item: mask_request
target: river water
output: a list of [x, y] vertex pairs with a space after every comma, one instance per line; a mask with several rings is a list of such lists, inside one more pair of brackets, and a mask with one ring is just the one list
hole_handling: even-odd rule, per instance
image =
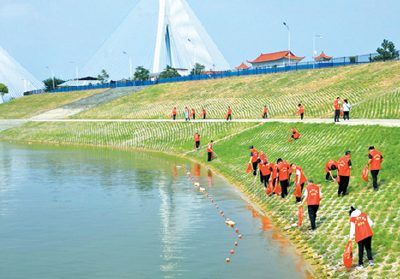
[[[0, 279], [38, 278], [42, 279], [51, 278], [309, 278], [307, 266], [288, 244], [267, 218], [259, 216], [235, 187], [203, 166], [181, 158], [160, 154], [89, 148], [18, 144], [0, 141]], [[217, 204], [219, 209], [193, 185], [192, 181], [183, 170], [149, 157], [149, 155], [185, 167], [201, 185]], [[219, 210], [224, 210], [225, 216], [236, 222], [236, 227], [243, 238], [239, 239], [234, 229], [227, 227]], [[228, 265], [224, 260], [229, 257], [231, 261]]]

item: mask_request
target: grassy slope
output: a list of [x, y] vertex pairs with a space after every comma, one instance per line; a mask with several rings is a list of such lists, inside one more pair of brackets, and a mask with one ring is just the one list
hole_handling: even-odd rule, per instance
[[233, 108], [233, 118], [260, 118], [264, 104], [269, 107], [271, 116], [277, 118], [293, 118], [299, 102], [305, 105], [306, 117], [327, 117], [333, 113], [333, 101], [338, 96], [349, 99], [352, 104], [364, 102], [360, 109], [355, 112], [351, 117], [393, 117], [400, 118], [398, 104], [387, 102], [383, 108], [380, 101], [372, 115], [364, 113], [366, 100], [391, 91], [400, 87], [400, 61], [393, 62], [366, 64], [355, 66], [334, 68], [255, 76], [249, 76], [203, 81], [175, 83], [153, 86], [134, 95], [127, 96], [76, 115], [70, 118], [130, 118], [134, 119], [149, 118], [169, 119], [172, 107], [177, 107], [179, 113], [178, 117], [183, 118], [184, 107], [194, 108], [199, 112], [204, 106], [209, 112], [208, 118], [224, 118], [228, 104]]
[[[215, 144], [214, 148], [220, 157], [210, 164], [232, 181], [239, 185], [247, 192], [271, 211], [275, 221], [283, 227], [297, 222], [297, 208], [294, 204], [294, 196], [287, 202], [275, 197], [266, 197], [263, 188], [258, 182], [252, 186], [253, 176], [244, 174], [249, 155], [248, 145], [254, 145], [259, 150], [265, 151], [271, 162], [281, 157], [290, 162], [296, 163], [302, 167], [308, 179], [312, 179], [321, 186], [324, 196], [317, 221], [318, 229], [316, 235], [308, 234], [307, 229], [309, 222], [307, 216], [301, 229], [296, 228], [289, 230], [289, 234], [300, 247], [307, 244], [313, 247], [318, 257], [317, 261], [321, 264], [339, 265], [340, 269], [333, 277], [340, 276], [358, 278], [361, 273], [343, 269], [341, 258], [346, 244], [349, 231], [348, 206], [354, 205], [366, 212], [377, 224], [374, 229], [373, 252], [377, 265], [365, 271], [365, 275], [381, 278], [400, 275], [399, 271], [395, 268], [400, 262], [400, 237], [398, 233], [400, 226], [398, 215], [400, 209], [399, 188], [396, 179], [399, 175], [396, 161], [400, 155], [400, 128], [391, 128], [376, 126], [342, 126], [330, 124], [296, 124], [296, 128], [301, 132], [302, 138], [298, 141], [287, 143], [290, 132], [290, 124], [266, 123]], [[237, 123], [61, 123], [48, 123], [30, 123], [1, 133], [0, 138], [49, 141], [145, 148], [166, 151], [180, 152], [191, 150], [193, 145], [193, 134], [197, 131], [203, 135], [203, 144], [211, 138], [215, 139], [224, 137], [255, 124]], [[350, 195], [343, 198], [337, 198], [337, 184], [325, 182], [324, 164], [331, 158], [339, 159], [347, 149], [353, 152], [352, 160], [354, 167], [349, 188]], [[380, 194], [373, 193], [371, 183], [361, 180], [361, 170], [367, 163], [368, 145], [375, 145], [385, 158], [383, 169], [379, 175]], [[206, 152], [204, 148], [188, 155], [206, 163]]]
[[4, 104], [0, 104], [0, 119], [25, 119], [45, 112], [59, 107], [66, 104], [74, 102], [79, 100], [93, 95], [99, 93], [106, 91], [108, 89], [99, 89], [97, 90], [78, 91], [72, 92], [54, 93], [38, 94], [15, 99]]

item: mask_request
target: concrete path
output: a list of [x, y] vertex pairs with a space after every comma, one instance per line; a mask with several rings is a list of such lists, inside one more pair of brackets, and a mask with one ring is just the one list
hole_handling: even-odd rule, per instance
[[25, 123], [29, 121], [25, 120], [0, 120], [0, 132], [1, 132], [8, 129], [16, 127]]

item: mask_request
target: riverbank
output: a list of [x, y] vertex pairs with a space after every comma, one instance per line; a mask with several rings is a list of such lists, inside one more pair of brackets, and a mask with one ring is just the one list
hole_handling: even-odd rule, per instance
[[[89, 145], [100, 147], [129, 149], [146, 147], [147, 150], [162, 151], [180, 155], [193, 149], [192, 132], [200, 130], [203, 145], [210, 139], [225, 138], [214, 145], [214, 149], [220, 157], [210, 163], [206, 163], [206, 152], [204, 148], [199, 151], [192, 152], [187, 156], [214, 169], [240, 188], [252, 201], [260, 204], [278, 227], [282, 229], [294, 245], [304, 253], [305, 257], [317, 266], [316, 270], [328, 276], [346, 278], [385, 278], [399, 275], [399, 267], [400, 238], [397, 234], [400, 228], [400, 222], [397, 217], [400, 206], [398, 182], [394, 179], [399, 176], [396, 160], [400, 155], [399, 139], [400, 129], [376, 126], [352, 126], [347, 127], [331, 124], [296, 124], [296, 129], [303, 135], [300, 140], [288, 143], [286, 141], [290, 133], [289, 128], [294, 124], [278, 123], [266, 123], [230, 137], [226, 136], [234, 133], [229, 125], [222, 126], [197, 123], [162, 123], [164, 130], [179, 131], [180, 140], [176, 141], [169, 135], [160, 132], [154, 136], [142, 138], [158, 127], [144, 124], [139, 127], [128, 123], [112, 126], [102, 123], [86, 123], [84, 128], [73, 123], [46, 123], [28, 124], [0, 133], [1, 139], [31, 141]], [[266, 197], [263, 187], [258, 182], [253, 185], [254, 177], [244, 174], [249, 155], [248, 145], [253, 145], [259, 150], [265, 151], [272, 163], [281, 157], [302, 167], [307, 177], [313, 180], [321, 186], [324, 194], [317, 221], [318, 230], [314, 233], [308, 233], [309, 222], [306, 217], [302, 228], [292, 226], [297, 222], [297, 209], [292, 195], [288, 202], [276, 197]], [[373, 253], [376, 265], [361, 272], [344, 269], [342, 262], [342, 255], [348, 239], [349, 225], [348, 208], [352, 204], [368, 213], [377, 224], [374, 228]], [[337, 184], [325, 182], [324, 166], [329, 159], [339, 159], [346, 150], [351, 150], [353, 166], [349, 195], [344, 198], [337, 198]], [[371, 182], [366, 183], [361, 178], [361, 170], [366, 164], [369, 145], [373, 145], [382, 152], [386, 159], [379, 177], [380, 191], [378, 195], [372, 191]], [[237, 132], [250, 127], [236, 127]], [[354, 268], [358, 257], [354, 252]], [[146, 145], [140, 144], [139, 139], [145, 141]], [[135, 128], [140, 132], [134, 133]], [[357, 249], [354, 243], [353, 250]]]

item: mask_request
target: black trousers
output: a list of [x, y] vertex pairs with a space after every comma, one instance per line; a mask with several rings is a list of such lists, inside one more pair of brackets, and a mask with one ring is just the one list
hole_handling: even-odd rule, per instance
[[186, 118], [185, 117], [185, 121], [190, 121], [190, 117]]
[[317, 212], [319, 208], [319, 205], [308, 205], [308, 213], [310, 220], [311, 224], [311, 228], [314, 230], [316, 229], [316, 225], [315, 223], [317, 215]]
[[326, 174], [326, 179], [327, 181], [330, 177], [330, 173], [328, 171]]
[[301, 113], [300, 116], [301, 116], [301, 120], [303, 120], [304, 114], [305, 113]]
[[193, 120], [195, 120], [195, 114], [191, 115], [193, 116]]
[[263, 117], [264, 119], [268, 118], [267, 115], [267, 113], [264, 113]]
[[344, 111], [343, 114], [343, 119], [346, 120], [346, 119], [349, 120], [349, 111]]
[[349, 182], [349, 178], [351, 177], [348, 176], [340, 176], [339, 188], [338, 189], [338, 194], [342, 194], [344, 195], [346, 193]]
[[208, 152], [208, 161], [211, 161], [212, 157], [212, 152]]
[[195, 144], [196, 148], [199, 148], [200, 144], [200, 141], [196, 141]]
[[257, 170], [258, 162], [254, 162], [252, 163], [253, 171], [253, 175], [256, 176], [257, 174]]
[[339, 122], [340, 114], [340, 108], [339, 110], [335, 110], [335, 115], [334, 120], [335, 122]]
[[263, 176], [260, 170], [260, 182], [264, 184], [265, 187], [267, 187], [269, 183], [270, 175], [271, 174]]
[[288, 195], [288, 190], [289, 180], [282, 180], [284, 181], [280, 181], [280, 184], [282, 189], [281, 193], [281, 197], [284, 198]]
[[231, 114], [228, 114], [227, 120], [230, 120], [228, 119], [232, 120]]
[[276, 179], [272, 179], [272, 185], [274, 190], [275, 190], [275, 186], [277, 182], [278, 184], [278, 177], [274, 178]]
[[203, 119], [206, 119], [206, 114], [203, 114]]
[[371, 174], [373, 179], [373, 185], [374, 189], [378, 189], [377, 179], [378, 173], [379, 175], [379, 170], [371, 170]]
[[176, 114], [173, 115], [173, 120], [176, 120]]
[[[301, 202], [301, 197], [296, 197], [296, 202]], [[301, 184], [301, 190], [303, 194], [304, 183]]]
[[364, 248], [366, 249], [368, 260], [373, 261], [371, 247], [372, 237], [368, 237], [358, 242], [359, 260], [359, 265], [363, 265], [363, 258]]

